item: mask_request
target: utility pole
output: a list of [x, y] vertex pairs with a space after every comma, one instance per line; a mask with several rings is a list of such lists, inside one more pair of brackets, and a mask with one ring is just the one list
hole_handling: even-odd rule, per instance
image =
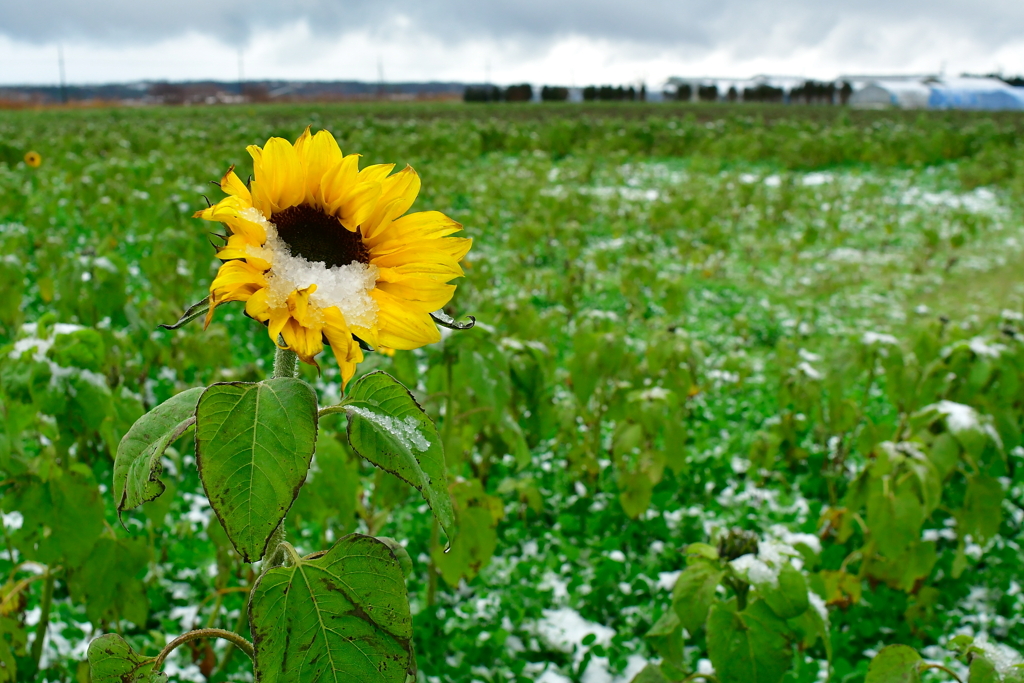
[[243, 58], [243, 49], [239, 46], [237, 55], [238, 67], [238, 92], [240, 97], [244, 98], [244, 81]]
[[67, 105], [68, 101], [66, 82], [65, 66], [63, 48], [62, 44], [58, 44], [58, 63], [59, 67], [60, 89], [61, 100], [63, 104]]
[[378, 76], [377, 99], [383, 99], [385, 94], [385, 77], [382, 56], [379, 55], [377, 60]]

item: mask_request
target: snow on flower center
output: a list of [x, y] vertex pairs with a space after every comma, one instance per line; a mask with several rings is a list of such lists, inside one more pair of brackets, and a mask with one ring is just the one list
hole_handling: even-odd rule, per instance
[[[314, 284], [318, 287], [311, 295], [307, 324], [323, 324], [323, 309], [336, 305], [350, 326], [370, 328], [376, 325], [378, 306], [368, 292], [374, 289], [379, 273], [378, 267], [358, 259], [369, 257], [355, 249], [348, 250], [353, 259], [347, 264], [329, 265], [324, 260], [311, 261], [282, 238], [277, 225], [267, 219], [254, 207], [241, 212], [242, 217], [263, 227], [267, 236], [263, 247], [247, 246], [247, 254], [267, 261], [271, 267], [267, 273], [268, 291], [267, 302], [273, 308], [285, 307], [289, 294]], [[294, 217], [285, 216], [282, 224], [293, 223], [287, 228], [295, 238]], [[334, 250], [332, 261], [344, 256], [340, 250]], [[312, 255], [308, 243], [299, 247], [308, 255]], [[361, 240], [357, 233], [349, 233], [354, 238]], [[348, 233], [345, 228], [338, 224], [341, 231]]]

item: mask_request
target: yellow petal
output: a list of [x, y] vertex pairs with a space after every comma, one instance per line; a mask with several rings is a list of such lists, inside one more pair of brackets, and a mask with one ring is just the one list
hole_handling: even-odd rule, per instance
[[356, 184], [335, 213], [346, 228], [353, 231], [372, 213], [381, 193], [381, 184], [374, 182]]
[[404, 210], [402, 199], [395, 199], [381, 209], [379, 205], [375, 207], [370, 217], [361, 226], [364, 235], [372, 238], [384, 230], [386, 230], [388, 225], [395, 219], [399, 217]]
[[403, 215], [411, 207], [417, 196], [421, 186], [420, 178], [410, 165], [400, 172], [386, 178], [382, 183], [382, 193], [379, 201], [374, 211], [367, 219], [368, 229], [363, 231], [367, 234], [373, 234], [375, 228], [381, 225], [385, 218], [385, 210], [392, 218]]
[[247, 242], [255, 246], [262, 246], [266, 240], [265, 228], [261, 225], [242, 217], [241, 213], [252, 206], [240, 198], [231, 195], [205, 210], [198, 212], [195, 216], [211, 221], [220, 222], [228, 226], [233, 233], [244, 236]]
[[335, 215], [337, 210], [347, 198], [353, 187], [357, 184], [359, 154], [352, 154], [342, 158], [340, 163], [325, 172], [321, 181], [317, 199], [327, 213]]
[[394, 168], [395, 164], [378, 164], [369, 166], [362, 170], [359, 174], [359, 182], [382, 182]]
[[289, 295], [287, 301], [287, 306], [291, 316], [295, 319], [302, 325], [307, 325], [307, 319], [310, 295], [315, 292], [317, 288], [317, 284], [312, 284], [305, 288], [296, 290]]
[[409, 242], [430, 239], [441, 238], [462, 230], [463, 226], [442, 213], [435, 211], [408, 214], [396, 219], [371, 237], [363, 237], [371, 248], [389, 242], [405, 241]]
[[246, 301], [245, 312], [251, 317], [260, 322], [266, 322], [270, 316], [270, 308], [267, 302], [267, 295], [270, 288], [262, 288], [256, 292]]
[[428, 312], [417, 310], [413, 304], [390, 294], [378, 287], [369, 293], [379, 305], [378, 315], [379, 344], [399, 350], [410, 350], [440, 341], [440, 333]]
[[435, 249], [418, 249], [414, 246], [379, 257], [371, 257], [371, 263], [383, 269], [379, 279], [394, 282], [411, 277], [423, 277], [444, 282], [464, 275], [463, 271], [456, 260], [448, 253]]
[[256, 286], [252, 291], [267, 285], [264, 272], [242, 260], [234, 260], [223, 263], [210, 287], [211, 294], [221, 300], [227, 300], [222, 297], [221, 293], [243, 286]]
[[[281, 307], [268, 309], [268, 333], [271, 339], [276, 345], [280, 346], [279, 338], [282, 334], [283, 329], [291, 318], [287, 307], [281, 306]], [[287, 347], [287, 341], [285, 346]]]
[[250, 243], [244, 235], [237, 234], [233, 234], [228, 237], [227, 244], [217, 252], [216, 257], [222, 260], [226, 260], [246, 258], [248, 255], [246, 250]]
[[271, 201], [268, 194], [264, 190], [264, 183], [259, 183], [254, 179], [250, 184], [253, 206], [265, 216], [271, 216], [274, 210], [274, 206]]
[[303, 159], [304, 145], [310, 140], [311, 136], [310, 132], [311, 126], [307, 125], [302, 134], [298, 137], [293, 145], [300, 159]]
[[257, 163], [254, 156], [254, 170], [256, 179], [271, 206], [271, 213], [276, 213], [301, 203], [305, 197], [305, 175], [294, 146], [283, 138], [274, 137], [268, 140]]
[[352, 337], [351, 332], [343, 316], [337, 307], [324, 308], [324, 324], [322, 332], [326, 338], [338, 363], [342, 374], [343, 388], [354, 375], [357, 364], [363, 361], [363, 353], [357, 342]]
[[305, 363], [319, 367], [313, 358], [323, 350], [323, 346], [321, 330], [318, 325], [314, 328], [307, 328], [293, 318], [288, 318], [281, 332], [283, 338], [287, 347], [295, 353]]
[[439, 310], [449, 303], [455, 292], [456, 286], [424, 279], [410, 278], [401, 282], [378, 282], [378, 289], [405, 301], [407, 308], [429, 313]]
[[234, 166], [231, 166], [220, 182], [221, 189], [226, 193], [237, 198], [250, 205], [252, 204], [252, 199], [250, 191], [234, 172]]
[[262, 271], [241, 260], [224, 262], [210, 287], [210, 308], [207, 314], [205, 325], [208, 326], [212, 320], [216, 306], [223, 302], [239, 300], [244, 301], [248, 299], [256, 292], [267, 285]]
[[352, 334], [364, 342], [364, 343], [372, 348], [376, 348], [379, 344], [378, 339], [378, 331], [374, 328], [367, 328], [356, 326], [352, 326], [351, 329]]
[[331, 133], [325, 130], [321, 130], [306, 143], [301, 156], [306, 169], [306, 193], [305, 202], [311, 204], [320, 200], [320, 193], [322, 181], [328, 172], [342, 164], [343, 160], [342, 153], [335, 139]]

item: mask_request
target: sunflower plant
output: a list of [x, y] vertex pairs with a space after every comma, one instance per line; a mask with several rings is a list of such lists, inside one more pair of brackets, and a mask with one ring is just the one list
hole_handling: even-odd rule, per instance
[[[303, 556], [284, 538], [285, 519], [306, 478], [316, 448], [319, 421], [339, 412], [347, 416], [349, 440], [354, 450], [377, 467], [405, 480], [422, 494], [447, 537], [452, 537], [454, 521], [442, 444], [434, 425], [403, 384], [381, 371], [352, 380], [365, 352], [415, 349], [440, 340], [439, 325], [462, 330], [473, 323], [459, 324], [440, 310], [451, 300], [471, 240], [452, 236], [463, 227], [438, 211], [408, 213], [420, 189], [420, 179], [412, 167], [393, 173], [394, 165], [359, 166], [359, 154], [344, 155], [330, 132], [307, 130], [293, 143], [273, 137], [262, 147], [250, 146], [255, 178], [244, 184], [230, 168], [219, 184], [227, 196], [195, 216], [227, 227], [216, 257], [223, 261], [205, 300], [191, 307], [171, 329], [203, 317], [208, 326], [218, 305], [243, 301], [246, 315], [264, 325], [276, 349], [272, 376], [260, 382], [226, 382], [182, 391], [138, 420], [120, 442], [115, 460], [113, 493], [119, 514], [162, 495], [162, 453], [174, 441], [194, 428], [197, 469], [207, 497], [235, 549], [246, 562], [261, 563], [247, 603], [252, 643], [241, 634], [210, 628], [191, 631], [171, 641], [156, 658], [142, 657], [117, 635], [105, 635], [93, 641], [88, 655], [94, 681], [163, 681], [163, 660], [179, 645], [200, 638], [225, 638], [251, 657], [259, 681], [357, 680], [402, 683], [415, 672], [410, 611], [404, 575], [412, 563], [400, 543], [355, 533], [341, 538], [331, 548]], [[314, 389], [298, 377], [298, 362], [316, 366], [328, 345], [340, 369], [343, 398], [337, 405], [320, 406]]]

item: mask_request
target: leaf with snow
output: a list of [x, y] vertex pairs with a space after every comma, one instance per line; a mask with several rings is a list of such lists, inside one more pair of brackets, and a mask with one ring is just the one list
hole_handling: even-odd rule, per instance
[[348, 416], [348, 438], [354, 450], [376, 466], [402, 479], [421, 492], [449, 539], [454, 537], [454, 513], [448, 489], [443, 447], [435, 426], [407, 389], [391, 376], [382, 372], [373, 372], [360, 378], [349, 387], [346, 398], [340, 405]]

